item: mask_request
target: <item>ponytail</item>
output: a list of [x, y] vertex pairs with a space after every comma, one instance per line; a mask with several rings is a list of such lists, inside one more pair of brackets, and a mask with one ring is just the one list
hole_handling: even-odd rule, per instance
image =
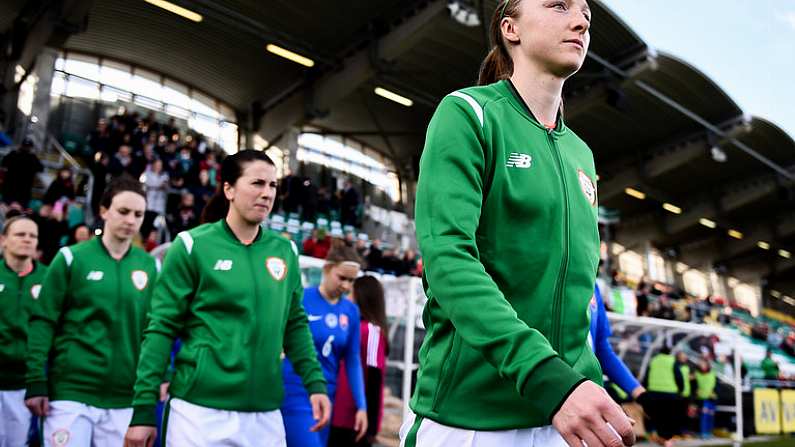
[[503, 45], [495, 45], [490, 51], [482, 63], [479, 72], [478, 85], [487, 85], [501, 80], [510, 78], [513, 72], [513, 63], [505, 50]]
[[502, 35], [501, 26], [502, 19], [508, 17], [518, 17], [520, 0], [503, 0], [498, 6], [493, 14], [489, 30], [492, 48], [482, 62], [479, 72], [478, 85], [487, 85], [501, 80], [510, 78], [513, 73], [513, 63]]
[[227, 216], [229, 208], [229, 202], [223, 192], [223, 185], [219, 183], [218, 189], [205, 205], [200, 217], [200, 224], [209, 223], [213, 223]]

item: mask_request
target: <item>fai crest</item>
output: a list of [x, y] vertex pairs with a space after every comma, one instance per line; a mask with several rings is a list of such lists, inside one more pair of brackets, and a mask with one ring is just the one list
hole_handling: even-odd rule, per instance
[[282, 281], [285, 277], [287, 272], [287, 266], [284, 260], [280, 258], [276, 257], [269, 257], [266, 261], [266, 267], [268, 271], [274, 279], [278, 281]]
[[40, 294], [41, 288], [41, 284], [36, 284], [31, 287], [30, 292], [33, 299], [38, 299]]
[[65, 429], [60, 429], [55, 431], [52, 435], [52, 439], [54, 446], [59, 447], [67, 445], [70, 439], [70, 432]]
[[131, 276], [133, 284], [139, 291], [144, 289], [148, 282], [148, 277], [147, 273], [141, 270], [133, 271]]
[[596, 187], [591, 179], [584, 171], [580, 169], [578, 173], [579, 182], [582, 190], [586, 198], [591, 205], [592, 206], [596, 206], [597, 200], [597, 192]]

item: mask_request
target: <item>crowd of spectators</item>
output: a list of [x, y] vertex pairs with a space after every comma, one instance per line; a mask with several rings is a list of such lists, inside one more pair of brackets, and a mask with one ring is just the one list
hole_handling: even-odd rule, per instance
[[[795, 377], [789, 377], [778, 373], [778, 367], [774, 375], [769, 372], [774, 370], [770, 363], [775, 362], [771, 355], [774, 349], [779, 349], [795, 361], [795, 325], [776, 321], [764, 316], [753, 316], [751, 312], [736, 302], [730, 302], [723, 297], [716, 295], [701, 297], [693, 296], [682, 289], [659, 281], [649, 281], [642, 277], [634, 289], [637, 305], [637, 315], [656, 318], [701, 324], [709, 324], [735, 328], [741, 333], [768, 346], [769, 351], [764, 361], [758, 365], [753, 365], [764, 371], [765, 379], [786, 380], [795, 381]], [[696, 350], [716, 365], [721, 370], [732, 371], [734, 361], [726, 356], [716, 355], [715, 345], [720, 339], [715, 335], [695, 338]], [[611, 279], [613, 287], [628, 286], [622, 275], [614, 272]]]
[[[85, 161], [93, 176], [89, 207], [95, 217], [99, 217], [99, 200], [108, 182], [119, 176], [126, 175], [139, 179], [144, 185], [147, 196], [147, 209], [139, 244], [149, 251], [179, 232], [198, 226], [202, 210], [216, 190], [220, 179], [220, 163], [223, 152], [215, 150], [199, 135], [181, 131], [172, 117], [167, 123], [158, 122], [152, 112], [146, 116], [123, 112], [97, 122], [96, 127], [86, 138]], [[89, 184], [77, 182], [70, 168], [60, 168], [39, 201], [34, 201], [33, 211], [29, 208], [35, 177], [45, 169], [36, 154], [32, 140], [26, 139], [19, 147], [6, 154], [2, 161], [4, 171], [0, 217], [5, 216], [5, 211], [31, 213], [40, 226], [40, 261], [49, 263], [61, 246], [89, 238], [92, 232], [86, 224], [85, 214], [77, 203], [78, 197], [87, 195]], [[309, 178], [289, 174], [281, 180], [275, 211], [284, 214], [297, 214], [305, 221], [313, 222], [320, 216], [338, 220], [347, 227], [361, 227], [361, 195], [350, 180], [345, 180], [340, 188], [319, 187]], [[396, 275], [421, 275], [421, 261], [413, 250], [402, 251], [382, 246], [381, 241], [360, 239], [350, 232], [343, 237], [335, 238], [324, 228], [318, 228], [299, 242], [304, 254], [324, 259], [335, 239], [356, 249], [366, 263], [365, 268], [371, 271]]]
[[287, 173], [280, 181], [279, 194], [276, 211], [288, 214], [294, 213], [299, 215], [303, 221], [314, 222], [318, 216], [324, 216], [339, 220], [343, 225], [357, 227], [361, 227], [362, 221], [362, 204], [361, 195], [350, 180], [344, 180], [341, 188], [333, 190], [325, 186], [318, 187], [311, 178]]
[[[302, 254], [317, 258], [324, 259], [331, 248], [334, 244], [344, 244], [355, 249], [365, 263], [362, 269], [383, 274], [389, 274], [397, 276], [421, 276], [422, 268], [422, 260], [412, 248], [401, 251], [390, 248], [383, 248], [380, 239], [371, 240], [369, 244], [364, 239], [356, 239], [352, 233], [346, 234], [344, 238], [333, 238], [326, 229], [320, 228], [312, 231], [308, 237], [302, 241]], [[286, 238], [291, 236], [285, 233]]]
[[110, 179], [123, 175], [139, 178], [144, 185], [147, 193], [147, 214], [142, 230], [145, 241], [154, 238], [150, 234], [158, 217], [163, 217], [170, 234], [175, 234], [196, 225], [204, 205], [214, 192], [220, 177], [220, 159], [222, 153], [214, 149], [198, 134], [181, 131], [172, 117], [167, 123], [159, 123], [151, 112], [146, 118], [135, 113], [122, 113], [100, 121], [87, 138], [90, 149], [90, 166], [94, 179], [91, 208], [96, 213], [101, 192]]

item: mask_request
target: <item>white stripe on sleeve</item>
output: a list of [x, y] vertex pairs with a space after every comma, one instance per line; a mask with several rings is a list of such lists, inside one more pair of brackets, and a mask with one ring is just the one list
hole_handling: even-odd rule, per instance
[[378, 354], [380, 339], [380, 327], [368, 322], [368, 332], [367, 355], [366, 365], [373, 367], [378, 367]]

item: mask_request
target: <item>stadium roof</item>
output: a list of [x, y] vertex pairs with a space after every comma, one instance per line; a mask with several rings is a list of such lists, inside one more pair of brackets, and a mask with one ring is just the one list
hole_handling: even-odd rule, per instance
[[[87, 11], [87, 27], [66, 28], [76, 33], [62, 44], [56, 39], [49, 44], [147, 67], [227, 102], [236, 109], [241, 130], [257, 131], [269, 141], [277, 141], [291, 126], [305, 125], [361, 141], [391, 159], [403, 178], [414, 178], [427, 122], [439, 100], [450, 91], [473, 84], [486, 49], [484, 26], [467, 27], [452, 18], [447, 0], [400, 0], [331, 2], [314, 0], [300, 2], [240, 0], [217, 2], [206, 0], [172, 0], [204, 17], [198, 24], [139, 0], [64, 0], [63, 16]], [[591, 49], [584, 68], [566, 85], [566, 115], [569, 123], [593, 148], [600, 177], [600, 203], [621, 213], [616, 235], [623, 245], [640, 247], [646, 241], [696, 268], [715, 268], [744, 280], [767, 278], [769, 287], [795, 297], [793, 261], [780, 256], [779, 249], [795, 253], [795, 169], [795, 142], [784, 131], [761, 117], [748, 117], [724, 91], [696, 68], [674, 56], [655, 52], [599, 0], [590, 0], [593, 16]], [[27, 6], [40, 3], [11, 0], [0, 3], [0, 31], [8, 30], [13, 16], [33, 24], [37, 15]], [[310, 69], [264, 51], [266, 44], [276, 44], [315, 60], [315, 66]], [[466, 7], [486, 23], [498, 1], [457, 0], [448, 3]], [[414, 107], [405, 107], [372, 94], [377, 85], [413, 99]], [[625, 194], [627, 186], [646, 193], [646, 200], [637, 200]], [[665, 201], [682, 209], [678, 216], [662, 209]], [[699, 223], [701, 218], [716, 222], [714, 230]], [[742, 232], [741, 240], [726, 234], [731, 229]], [[758, 247], [760, 240], [771, 245], [767, 250]]]

